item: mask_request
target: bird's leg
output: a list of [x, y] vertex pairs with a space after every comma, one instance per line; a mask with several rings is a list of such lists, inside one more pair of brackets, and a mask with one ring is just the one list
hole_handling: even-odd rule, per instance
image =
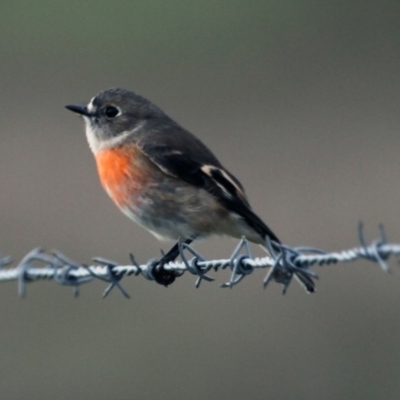
[[[161, 258], [160, 262], [162, 262], [162, 264], [166, 264], [170, 262], [175, 260], [180, 254], [179, 246], [179, 242], [178, 242]], [[187, 244], [188, 245], [193, 242], [193, 239], [186, 239], [183, 243]]]
[[[180, 252], [179, 247], [179, 242], [177, 242], [171, 249], [158, 260], [155, 263], [152, 272], [152, 274], [156, 282], [165, 286], [171, 285], [180, 274], [175, 271], [169, 271], [164, 269], [164, 265], [175, 260], [179, 256]], [[183, 242], [189, 245], [194, 239], [187, 239]]]

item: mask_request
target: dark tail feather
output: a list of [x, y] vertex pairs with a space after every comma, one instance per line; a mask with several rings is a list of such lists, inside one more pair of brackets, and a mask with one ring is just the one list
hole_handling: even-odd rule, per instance
[[271, 241], [277, 242], [279, 245], [281, 242], [279, 239], [272, 231], [254, 212], [249, 209], [247, 209], [245, 214], [244, 217], [248, 225], [254, 229], [265, 241], [267, 237], [269, 237]]

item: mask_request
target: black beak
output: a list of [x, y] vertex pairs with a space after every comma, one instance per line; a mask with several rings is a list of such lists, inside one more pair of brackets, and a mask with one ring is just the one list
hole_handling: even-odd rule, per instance
[[78, 114], [85, 116], [90, 117], [91, 115], [88, 110], [86, 106], [72, 105], [66, 105], [65, 107], [69, 110]]

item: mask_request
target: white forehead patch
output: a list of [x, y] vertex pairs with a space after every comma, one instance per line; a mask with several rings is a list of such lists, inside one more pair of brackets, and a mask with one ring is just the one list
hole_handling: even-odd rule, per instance
[[94, 109], [93, 102], [95, 98], [94, 96], [90, 101], [87, 106], [87, 109], [90, 113], [93, 112]]

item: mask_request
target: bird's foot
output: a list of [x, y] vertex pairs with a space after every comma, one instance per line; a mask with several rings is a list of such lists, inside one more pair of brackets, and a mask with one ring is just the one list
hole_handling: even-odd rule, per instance
[[[175, 279], [183, 274], [183, 272], [171, 271], [165, 269], [164, 266], [170, 262], [174, 261], [180, 254], [180, 247], [178, 242], [165, 254], [159, 259], [157, 259], [152, 262], [152, 268], [151, 272], [153, 277], [156, 282], [167, 287], [175, 281]], [[183, 243], [190, 244], [193, 239], [186, 239]]]
[[176, 278], [183, 274], [175, 271], [165, 269], [165, 265], [174, 260], [172, 260], [164, 256], [159, 259], [155, 259], [152, 263], [151, 269], [151, 273], [155, 281], [159, 284], [167, 287], [174, 282]]

